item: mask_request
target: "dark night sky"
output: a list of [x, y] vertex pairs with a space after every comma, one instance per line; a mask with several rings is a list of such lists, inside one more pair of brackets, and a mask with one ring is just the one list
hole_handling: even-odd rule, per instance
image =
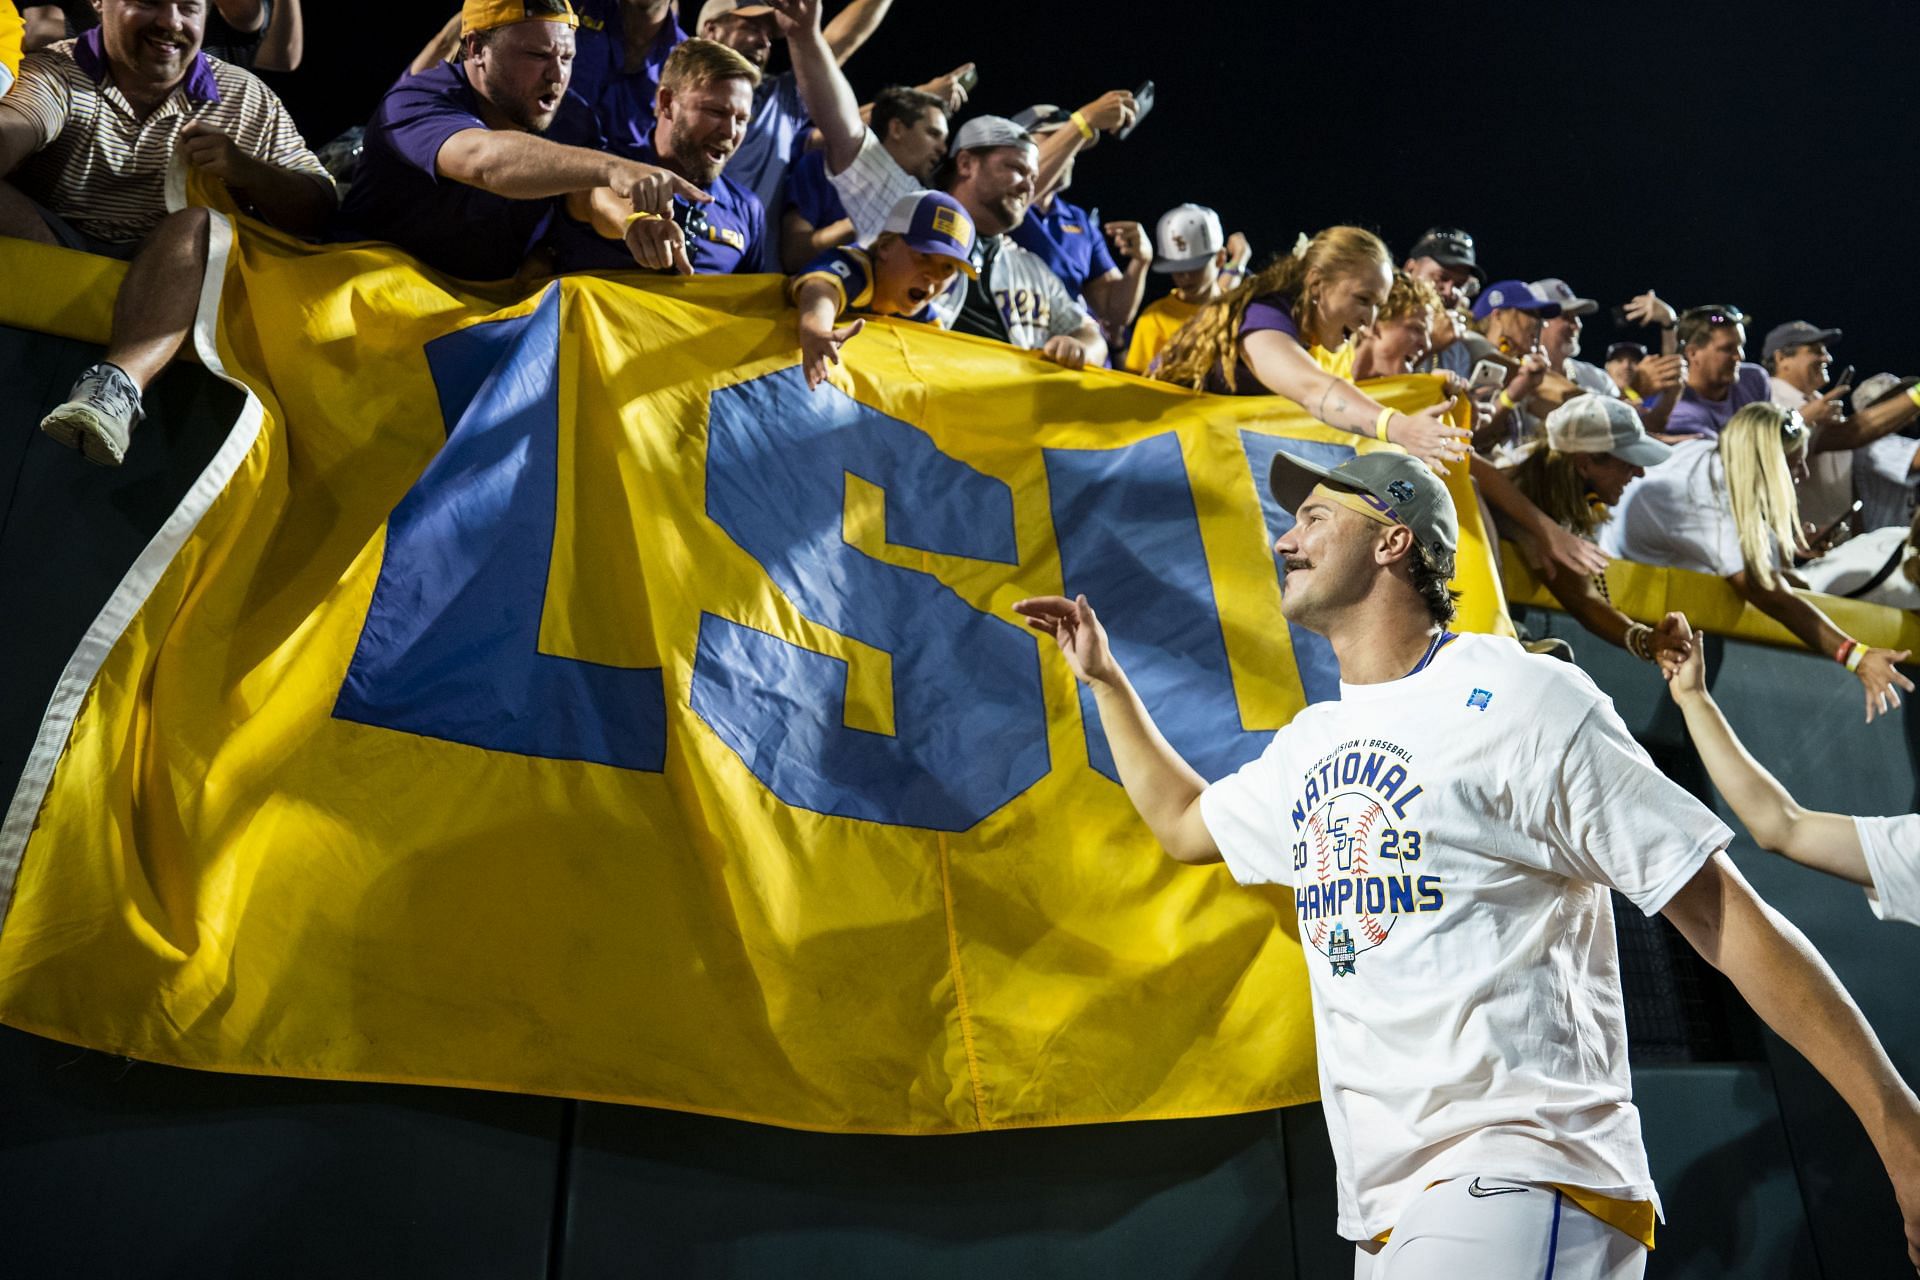
[[[1633, 4], [1288, 4], [1201, 0], [1175, 5], [898, 0], [880, 32], [846, 67], [863, 99], [886, 82], [925, 80], [971, 58], [982, 75], [970, 108], [1008, 114], [1037, 100], [1079, 105], [1106, 89], [1155, 79], [1159, 104], [1128, 143], [1105, 142], [1079, 164], [1073, 198], [1111, 217], [1152, 221], [1183, 199], [1209, 204], [1253, 239], [1258, 262], [1303, 231], [1346, 220], [1377, 229], [1400, 257], [1424, 226], [1452, 222], [1471, 231], [1494, 278], [1558, 275], [1604, 305], [1584, 344], [1591, 359], [1612, 336], [1603, 308], [1651, 286], [1676, 303], [1731, 302], [1753, 313], [1749, 358], [1767, 327], [1793, 317], [1845, 328], [1835, 364], [1920, 373], [1915, 327], [1903, 303], [1915, 295], [1913, 212], [1920, 179], [1915, 107], [1920, 6], [1907, 0]], [[271, 78], [315, 145], [368, 114], [381, 89], [452, 8], [416, 0], [388, 9], [370, 37], [366, 11], [308, 1], [308, 59], [300, 74]]]

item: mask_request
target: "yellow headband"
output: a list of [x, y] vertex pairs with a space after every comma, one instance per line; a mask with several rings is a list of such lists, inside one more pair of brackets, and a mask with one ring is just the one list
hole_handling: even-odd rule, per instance
[[1356, 512], [1374, 522], [1389, 527], [1397, 527], [1402, 523], [1391, 514], [1363, 497], [1350, 491], [1332, 488], [1324, 484], [1317, 484], [1310, 495], [1311, 498], [1320, 498]]

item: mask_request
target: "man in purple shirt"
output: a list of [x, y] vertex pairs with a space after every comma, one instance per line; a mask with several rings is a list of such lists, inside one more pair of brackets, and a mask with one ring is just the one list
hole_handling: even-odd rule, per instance
[[1736, 306], [1709, 305], [1687, 309], [1678, 320], [1678, 338], [1686, 364], [1686, 381], [1666, 423], [1663, 439], [1716, 438], [1732, 414], [1745, 405], [1771, 401], [1771, 383], [1764, 367], [1744, 361], [1745, 317]]
[[575, 193], [566, 201], [566, 214], [556, 220], [552, 237], [556, 268], [562, 272], [640, 266], [689, 274], [777, 272], [778, 268], [764, 209], [756, 196], [722, 176], [746, 132], [759, 71], [730, 47], [696, 37], [680, 44], [666, 60], [657, 94], [658, 111], [645, 159], [712, 192], [710, 204], [676, 201], [665, 217], [633, 212], [611, 192]]
[[562, 195], [599, 189], [636, 209], [669, 212], [672, 194], [704, 202], [704, 193], [661, 168], [606, 153], [592, 109], [569, 89], [576, 19], [565, 0], [466, 0], [462, 10], [461, 60], [402, 77], [388, 92], [367, 130], [359, 174], [342, 209], [335, 238], [376, 238], [394, 242], [434, 268], [463, 279], [487, 280], [513, 277], [547, 230]]

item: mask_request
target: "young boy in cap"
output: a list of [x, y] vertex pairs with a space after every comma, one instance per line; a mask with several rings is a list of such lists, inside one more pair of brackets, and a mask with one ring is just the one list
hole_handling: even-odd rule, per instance
[[1159, 353], [1188, 319], [1240, 280], [1252, 252], [1244, 236], [1225, 237], [1216, 211], [1189, 202], [1164, 213], [1155, 227], [1156, 253], [1150, 270], [1172, 276], [1173, 291], [1143, 309], [1136, 320], [1124, 367], [1129, 371], [1146, 376]]
[[836, 330], [834, 323], [845, 312], [902, 317], [911, 321], [939, 324], [930, 304], [947, 287], [956, 272], [975, 273], [968, 259], [976, 236], [972, 222], [958, 202], [944, 193], [922, 192], [898, 200], [881, 233], [867, 250], [848, 245], [830, 250], [789, 280], [788, 291], [798, 310], [803, 367], [810, 389], [827, 380], [829, 364], [839, 364], [839, 348], [864, 328], [863, 318]]

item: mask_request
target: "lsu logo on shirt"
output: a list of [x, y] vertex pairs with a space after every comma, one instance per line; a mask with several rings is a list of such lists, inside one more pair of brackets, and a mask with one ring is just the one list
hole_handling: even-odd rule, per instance
[[1438, 875], [1425, 869], [1425, 838], [1412, 807], [1425, 788], [1409, 775], [1410, 754], [1393, 743], [1371, 740], [1345, 743], [1308, 770], [1292, 814], [1297, 836], [1292, 848], [1296, 904], [1302, 939], [1328, 959], [1334, 977], [1353, 975], [1360, 956], [1387, 943], [1403, 916], [1442, 910], [1445, 900]]
[[1020, 288], [1009, 290], [995, 290], [994, 296], [1005, 322], [1010, 329], [1020, 325], [1031, 325], [1046, 329], [1051, 323], [1051, 309], [1049, 301], [1045, 295], [1033, 289]]

